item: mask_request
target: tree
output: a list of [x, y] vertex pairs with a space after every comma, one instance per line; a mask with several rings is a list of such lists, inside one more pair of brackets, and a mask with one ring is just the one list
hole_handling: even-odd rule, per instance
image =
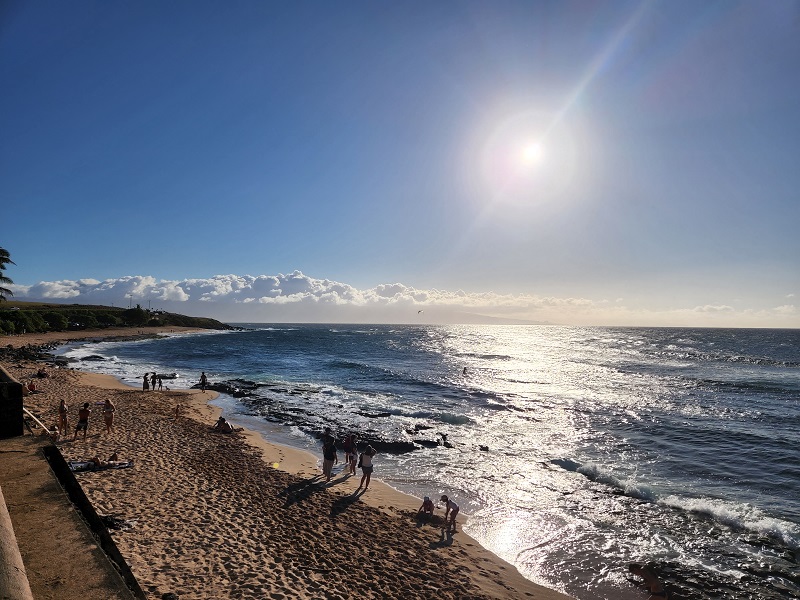
[[69, 320], [63, 314], [53, 311], [43, 314], [43, 319], [48, 323], [50, 330], [57, 331], [65, 331], [69, 326]]
[[6, 284], [14, 284], [11, 279], [4, 275], [4, 272], [7, 264], [16, 264], [10, 259], [10, 255], [8, 251], [1, 247], [0, 248], [0, 301], [6, 301], [6, 295], [13, 296], [13, 291], [2, 286]]
[[128, 325], [137, 326], [142, 326], [146, 324], [148, 319], [147, 313], [138, 305], [134, 308], [125, 310], [122, 314], [123, 318]]

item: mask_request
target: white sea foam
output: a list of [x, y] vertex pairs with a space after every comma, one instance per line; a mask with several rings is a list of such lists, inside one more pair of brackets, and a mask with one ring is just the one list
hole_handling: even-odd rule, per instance
[[775, 539], [792, 548], [796, 549], [800, 548], [800, 526], [791, 522], [771, 517], [758, 508], [746, 503], [738, 503], [719, 499], [707, 498], [690, 498], [671, 495], [661, 499], [658, 503], [662, 505], [708, 516], [717, 522], [735, 529], [748, 531]]

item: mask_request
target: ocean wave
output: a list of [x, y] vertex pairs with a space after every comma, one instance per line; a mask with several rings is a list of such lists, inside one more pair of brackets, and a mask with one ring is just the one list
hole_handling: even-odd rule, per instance
[[437, 421], [453, 425], [459, 425], [474, 424], [473, 420], [465, 415], [446, 412], [422, 411], [416, 411], [406, 415], [408, 416], [424, 420]]
[[448, 413], [444, 412], [439, 414], [436, 418], [440, 421], [446, 423], [455, 425], [459, 425], [472, 424], [474, 421], [466, 415], [460, 414]]
[[772, 381], [768, 382], [754, 381], [728, 381], [707, 378], [696, 380], [696, 384], [701, 387], [708, 387], [717, 390], [728, 390], [750, 392], [768, 392], [780, 394], [791, 393], [796, 393], [798, 388], [796, 382], [793, 386], [792, 382], [782, 382]]
[[647, 484], [624, 480], [594, 464], [583, 464], [568, 458], [552, 459], [550, 462], [570, 472], [577, 472], [591, 481], [605, 485], [622, 492], [625, 496], [647, 501], [658, 505], [708, 517], [720, 524], [741, 531], [746, 531], [775, 540], [794, 550], [800, 549], [800, 526], [792, 522], [772, 517], [750, 504], [733, 502], [720, 499], [683, 497], [675, 495], [660, 497], [658, 493]]
[[646, 501], [655, 502], [658, 496], [655, 490], [645, 483], [625, 480], [605, 470], [601, 467], [592, 463], [583, 464], [574, 460], [567, 458], [560, 458], [558, 459], [552, 459], [550, 463], [560, 467], [565, 470], [578, 473], [582, 475], [591, 481], [603, 484], [621, 492], [626, 496]]
[[672, 495], [659, 499], [658, 504], [692, 513], [704, 515], [723, 525], [742, 531], [747, 531], [777, 540], [793, 550], [800, 550], [800, 526], [794, 523], [771, 517], [756, 507], [749, 504], [732, 502], [719, 499], [705, 498], [689, 498]]
[[465, 352], [463, 353], [454, 353], [453, 356], [463, 358], [471, 358], [481, 360], [502, 361], [506, 361], [513, 360], [512, 356], [502, 354], [478, 353]]
[[698, 362], [716, 362], [787, 368], [800, 368], [800, 362], [789, 360], [781, 360], [760, 356], [755, 356], [743, 354], [730, 354], [714, 352], [708, 352], [684, 348], [668, 348], [664, 350], [653, 352], [654, 355], [661, 358], [697, 361]]

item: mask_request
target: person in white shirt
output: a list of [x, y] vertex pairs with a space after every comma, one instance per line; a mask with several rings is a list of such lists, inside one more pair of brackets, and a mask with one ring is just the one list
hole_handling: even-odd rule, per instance
[[359, 462], [359, 466], [361, 467], [363, 473], [361, 481], [359, 485], [359, 490], [363, 485], [365, 492], [368, 487], [373, 469], [372, 460], [376, 453], [376, 451], [370, 444], [361, 455]]
[[[456, 517], [459, 511], [459, 506], [446, 495], [443, 495], [440, 500], [445, 503], [445, 513], [444, 518], [448, 531], [456, 532]], [[448, 520], [448, 514], [449, 516], [449, 523]]]

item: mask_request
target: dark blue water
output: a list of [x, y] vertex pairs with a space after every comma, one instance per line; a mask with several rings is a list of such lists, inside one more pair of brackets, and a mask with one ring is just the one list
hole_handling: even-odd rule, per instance
[[449, 492], [471, 516], [467, 531], [530, 578], [582, 598], [641, 598], [624, 575], [628, 561], [655, 561], [678, 598], [800, 598], [800, 330], [733, 330], [557, 327], [553, 326], [400, 326], [250, 325], [251, 331], [180, 336], [148, 341], [97, 344], [71, 351], [71, 355], [102, 354], [109, 360], [83, 366], [133, 381], [145, 371], [178, 372], [177, 387], [195, 384], [202, 369], [214, 381], [239, 378], [260, 384], [252, 398], [220, 399], [228, 414], [274, 439], [317, 452], [316, 432], [325, 426], [366, 437], [416, 446], [414, 452], [380, 454], [375, 473], [398, 489], [420, 496]]

